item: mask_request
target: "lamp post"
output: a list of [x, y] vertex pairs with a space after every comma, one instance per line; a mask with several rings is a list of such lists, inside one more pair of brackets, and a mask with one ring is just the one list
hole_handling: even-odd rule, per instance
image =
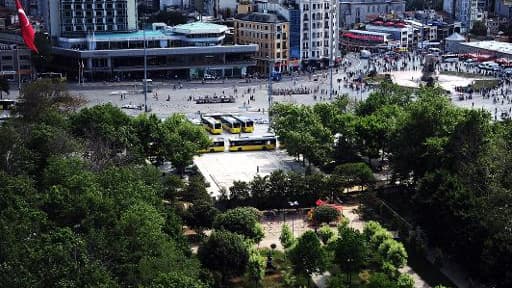
[[[299, 205], [298, 201], [292, 201], [288, 202], [289, 206], [293, 208], [294, 207], [298, 206]], [[295, 215], [293, 215], [292, 218], [292, 233], [295, 237], [294, 228], [294, 221]]]
[[148, 110], [147, 103], [147, 55], [146, 42], [145, 23], [145, 18], [144, 16], [143, 28], [142, 26], [143, 32], [143, 45], [144, 57], [143, 55], [144, 61], [144, 81], [143, 85], [144, 95], [144, 110], [147, 114]]
[[330, 5], [329, 14], [328, 12], [329, 18], [329, 71], [329, 78], [330, 76], [329, 85], [329, 100], [332, 100], [333, 96], [333, 74], [332, 69], [334, 64], [334, 60], [335, 54], [334, 52], [335, 48], [333, 44], [333, 42], [335, 39], [333, 26], [337, 24], [334, 17], [335, 13], [335, 5]]
[[272, 104], [272, 78], [273, 66], [274, 62], [272, 58], [268, 56], [267, 57], [269, 63], [268, 70], [268, 109], [267, 113], [268, 113], [269, 124], [268, 128], [268, 132], [271, 132], [272, 120], [271, 114], [270, 111]]

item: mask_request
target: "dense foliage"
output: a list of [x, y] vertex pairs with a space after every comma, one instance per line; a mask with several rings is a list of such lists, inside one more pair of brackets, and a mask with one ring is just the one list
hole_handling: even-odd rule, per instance
[[[339, 167], [348, 162], [362, 161], [373, 164], [379, 156], [378, 165], [370, 165], [376, 170], [388, 165], [391, 182], [407, 186], [409, 193], [401, 196], [410, 221], [425, 231], [427, 246], [441, 248], [446, 255], [451, 255], [468, 269], [472, 275], [478, 275], [480, 280], [499, 287], [509, 287], [512, 283], [512, 248], [512, 235], [510, 231], [512, 215], [512, 181], [508, 180], [511, 167], [512, 125], [511, 121], [493, 122], [490, 114], [481, 110], [469, 110], [456, 107], [439, 87], [421, 88], [416, 91], [405, 90], [393, 84], [385, 82], [364, 101], [351, 105], [344, 96], [332, 103], [320, 103], [312, 107], [287, 104], [276, 104], [273, 110], [275, 131], [285, 140], [287, 147], [294, 147], [289, 153], [293, 155], [300, 154], [325, 170], [333, 172], [330, 178], [331, 186], [318, 186], [317, 191], [327, 199], [337, 183], [344, 190], [342, 173], [331, 167], [333, 162]], [[288, 136], [304, 129], [323, 131], [321, 137], [313, 137], [311, 141], [323, 142], [328, 136], [324, 134], [327, 129], [335, 140], [334, 149]], [[352, 177], [351, 181], [364, 178], [368, 186], [373, 180], [362, 177]], [[394, 247], [391, 253], [400, 254], [402, 249]], [[308, 151], [310, 146], [323, 151]], [[370, 175], [362, 170], [357, 175]], [[354, 170], [345, 168], [345, 172]]]
[[[73, 112], [76, 99], [68, 94], [62, 82], [36, 81], [24, 87], [21, 95], [26, 103], [17, 111], [21, 117], [9, 120], [0, 126], [0, 247], [0, 282], [3, 287], [207, 287], [199, 261], [193, 257], [182, 233], [182, 223], [173, 207], [163, 203], [167, 191], [173, 188], [157, 168], [144, 162], [149, 155], [144, 153], [143, 144], [146, 139], [136, 129], [143, 117], [132, 119], [111, 105], [97, 106]], [[155, 123], [160, 134], [156, 139], [171, 137], [179, 140], [194, 137], [201, 140], [207, 137], [203, 131], [194, 129], [184, 132], [188, 127], [179, 114], [162, 123]], [[177, 160], [168, 151], [161, 156], [166, 160], [176, 161], [177, 166], [187, 164], [195, 152]], [[174, 125], [172, 131], [161, 126]], [[181, 153], [177, 147], [172, 153]], [[178, 178], [182, 186], [188, 186]]]
[[328, 199], [341, 197], [346, 188], [352, 188], [355, 186], [368, 186], [374, 183], [375, 179], [370, 168], [364, 163], [347, 163], [336, 167], [332, 175], [327, 175], [318, 173], [314, 173], [309, 175], [303, 175], [292, 172], [286, 173], [280, 170], [274, 171], [270, 175], [264, 176], [256, 175], [251, 182], [239, 181], [235, 181], [232, 187], [222, 195], [217, 204], [226, 208], [231, 208], [241, 206], [250, 206], [262, 210], [290, 208], [290, 202], [297, 202], [299, 207], [312, 207], [316, 206], [315, 202], [319, 199]]

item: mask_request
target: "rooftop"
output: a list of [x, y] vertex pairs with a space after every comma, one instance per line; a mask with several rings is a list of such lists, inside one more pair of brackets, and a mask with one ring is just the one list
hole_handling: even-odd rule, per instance
[[253, 13], [248, 14], [240, 18], [241, 20], [254, 22], [271, 23], [278, 23], [287, 22], [286, 19], [276, 14], [270, 13], [253, 12]]
[[227, 26], [204, 22], [192, 22], [194, 23], [190, 23], [178, 25], [173, 27], [173, 32], [184, 34], [200, 34], [217, 33], [221, 33], [225, 32], [229, 30]]
[[357, 33], [366, 35], [383, 36], [389, 35], [388, 33], [374, 32], [370, 31], [358, 30], [348, 30], [348, 32], [353, 33]]
[[88, 36], [100, 41], [105, 40], [110, 40], [108, 41], [117, 40], [126, 40], [143, 39], [145, 34], [146, 39], [167, 38], [167, 35], [164, 34], [163, 31], [157, 30], [141, 30], [136, 32], [124, 33], [105, 33], [90, 35]]
[[512, 55], [512, 43], [493, 41], [479, 41], [475, 42], [471, 42], [463, 43], [461, 44], [464, 45], [482, 49], [498, 52]]

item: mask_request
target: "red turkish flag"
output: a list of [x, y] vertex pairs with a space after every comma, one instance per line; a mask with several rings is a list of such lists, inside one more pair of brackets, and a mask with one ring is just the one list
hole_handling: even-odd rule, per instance
[[38, 50], [34, 42], [35, 40], [35, 32], [29, 21], [23, 8], [19, 0], [16, 0], [16, 7], [19, 15], [19, 19], [21, 30], [22, 36], [27, 47], [31, 49], [33, 51], [37, 53], [38, 53]]

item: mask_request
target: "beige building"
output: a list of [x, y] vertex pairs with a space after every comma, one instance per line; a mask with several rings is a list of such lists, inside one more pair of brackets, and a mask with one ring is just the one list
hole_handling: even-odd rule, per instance
[[32, 71], [31, 58], [31, 51], [23, 46], [21, 46], [17, 50], [16, 45], [0, 44], [0, 77], [16, 80], [19, 75], [23, 81], [31, 78]]
[[240, 17], [235, 20], [235, 30], [234, 39], [236, 44], [256, 44], [260, 47], [255, 57], [257, 61], [256, 70], [259, 73], [268, 74], [269, 61], [274, 62], [274, 71], [282, 72], [287, 70], [289, 54], [289, 23], [285, 19], [278, 15], [269, 13], [261, 13], [255, 12]]

